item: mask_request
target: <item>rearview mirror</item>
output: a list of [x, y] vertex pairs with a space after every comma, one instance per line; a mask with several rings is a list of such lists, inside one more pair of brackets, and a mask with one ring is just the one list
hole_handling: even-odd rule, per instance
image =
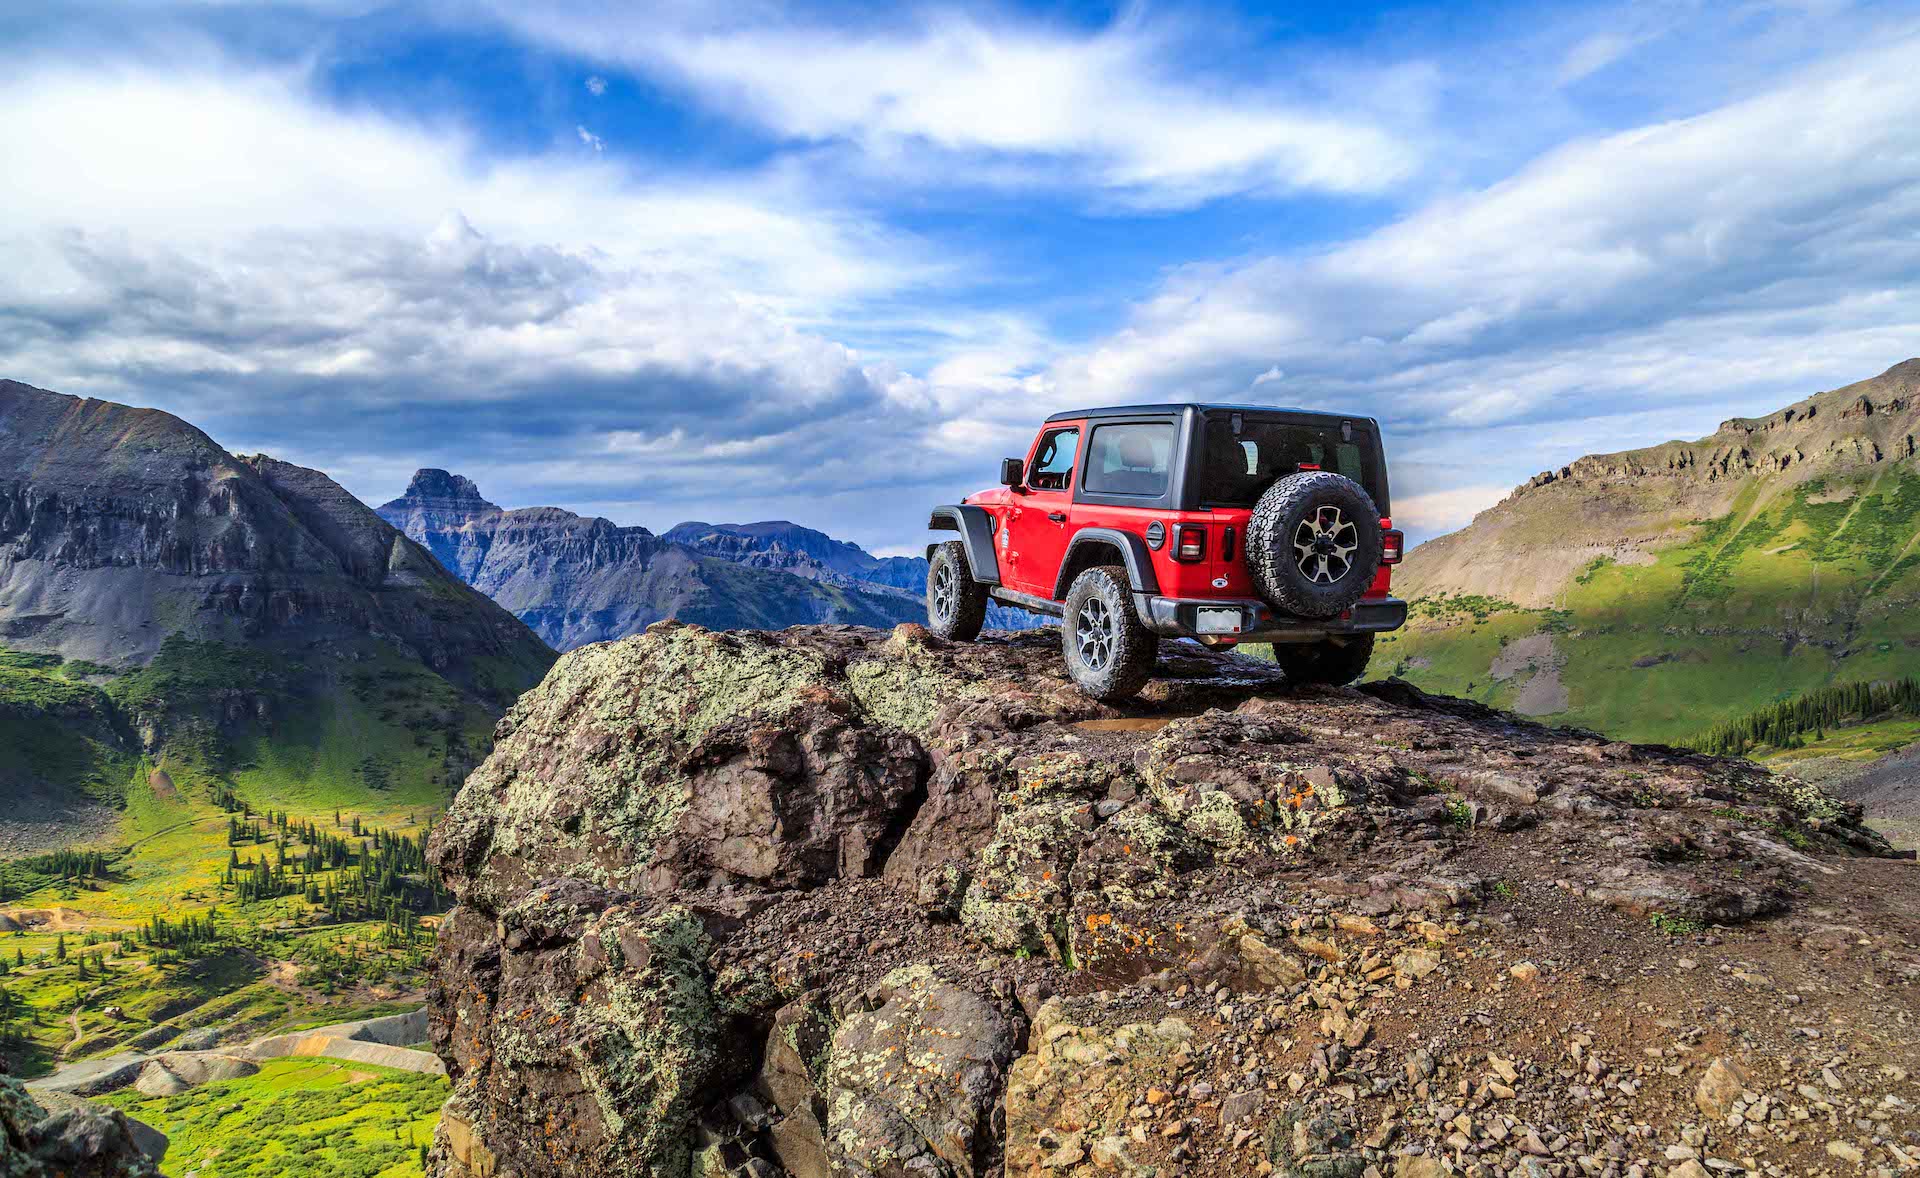
[[1022, 484], [1024, 472], [1024, 464], [1022, 458], [1004, 458], [1002, 462], [1000, 480], [1003, 485], [1016, 487]]

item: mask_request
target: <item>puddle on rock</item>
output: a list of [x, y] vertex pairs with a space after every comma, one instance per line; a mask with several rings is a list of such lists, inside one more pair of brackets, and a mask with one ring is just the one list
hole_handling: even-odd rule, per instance
[[1183, 715], [1165, 715], [1076, 721], [1073, 726], [1083, 730], [1098, 732], [1156, 732], [1175, 720], [1190, 717]]

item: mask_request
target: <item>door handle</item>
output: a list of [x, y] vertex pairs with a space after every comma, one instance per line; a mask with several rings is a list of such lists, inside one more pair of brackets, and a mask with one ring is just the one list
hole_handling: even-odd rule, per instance
[[1063, 522], [1067, 519], [1065, 512], [1053, 511], [1047, 514], [1047, 518], [1053, 522]]

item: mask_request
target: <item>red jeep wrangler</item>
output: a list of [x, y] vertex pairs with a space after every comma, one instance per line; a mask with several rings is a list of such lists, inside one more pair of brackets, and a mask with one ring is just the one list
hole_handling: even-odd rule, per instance
[[1278, 665], [1297, 680], [1341, 684], [1359, 677], [1373, 652], [1373, 635], [1405, 624], [1406, 604], [1390, 595], [1390, 567], [1402, 558], [1403, 536], [1391, 528], [1385, 463], [1376, 421], [1368, 418], [1249, 406], [1141, 405], [1068, 412], [1048, 417], [1026, 458], [1002, 461], [1003, 486], [933, 510], [929, 528], [957, 532], [960, 538], [929, 545], [928, 627], [943, 638], [969, 641], [981, 631], [988, 599], [1060, 618], [1065, 661], [1075, 682], [1096, 698], [1119, 701], [1136, 693], [1152, 675], [1160, 636], [1190, 637], [1206, 644], [1271, 643]]

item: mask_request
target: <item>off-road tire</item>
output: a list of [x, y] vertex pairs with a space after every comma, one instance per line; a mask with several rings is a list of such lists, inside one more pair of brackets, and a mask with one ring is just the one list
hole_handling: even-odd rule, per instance
[[937, 544], [930, 559], [926, 599], [929, 631], [940, 638], [957, 641], [971, 641], [979, 635], [984, 623], [988, 601], [988, 588], [975, 580], [966, 558], [964, 545], [955, 539]]
[[1303, 618], [1332, 618], [1357, 604], [1370, 586], [1378, 569], [1383, 545], [1379, 512], [1364, 487], [1334, 472], [1308, 471], [1278, 479], [1258, 500], [1247, 526], [1245, 557], [1254, 586], [1261, 597], [1278, 610]]
[[1339, 640], [1328, 639], [1309, 644], [1274, 644], [1272, 648], [1274, 660], [1292, 683], [1342, 686], [1354, 682], [1364, 674], [1374, 650], [1374, 635], [1362, 634]]
[[1132, 698], [1150, 679], [1156, 663], [1159, 637], [1140, 622], [1134, 606], [1127, 571], [1121, 566], [1097, 566], [1080, 573], [1069, 587], [1061, 626], [1063, 654], [1071, 679], [1087, 694], [1106, 703]]

